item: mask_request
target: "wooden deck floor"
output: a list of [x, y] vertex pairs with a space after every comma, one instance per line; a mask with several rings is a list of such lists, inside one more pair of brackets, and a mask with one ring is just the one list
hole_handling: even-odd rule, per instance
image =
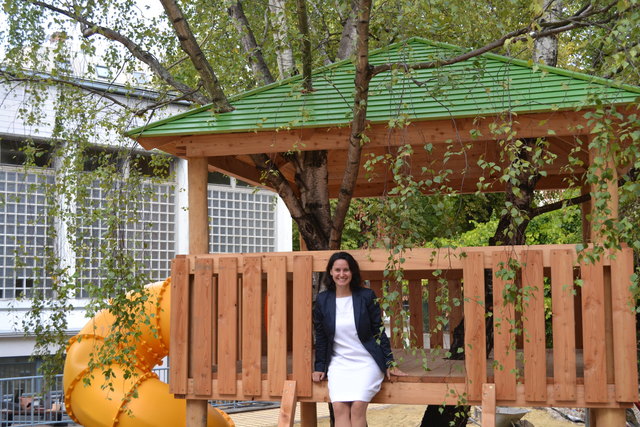
[[[465, 365], [465, 360], [454, 360], [447, 358], [446, 350], [436, 349], [413, 350], [393, 349], [394, 357], [402, 371], [409, 375], [405, 377], [397, 377], [397, 382], [414, 382], [418, 383], [431, 382], [464, 382], [466, 374]], [[576, 372], [578, 379], [577, 383], [581, 385], [584, 369], [583, 350], [576, 350]], [[547, 378], [553, 378], [553, 349], [546, 349], [546, 362]], [[495, 363], [492, 352], [487, 362], [487, 379], [492, 380]], [[523, 350], [517, 350], [516, 363], [520, 376], [523, 376]], [[262, 373], [266, 379], [267, 369], [267, 358], [263, 355], [262, 364]], [[288, 373], [292, 372], [291, 352], [288, 357]], [[237, 374], [241, 374], [241, 361], [237, 361]], [[217, 366], [213, 365], [213, 378], [217, 378]]]

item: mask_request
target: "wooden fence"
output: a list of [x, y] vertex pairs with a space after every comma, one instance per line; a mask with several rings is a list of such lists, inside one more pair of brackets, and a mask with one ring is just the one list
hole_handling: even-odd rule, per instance
[[[631, 249], [624, 249], [591, 264], [578, 263], [575, 248], [569, 245], [494, 248], [415, 249], [402, 255], [403, 282], [383, 273], [390, 262], [386, 251], [349, 251], [358, 261], [365, 279], [379, 296], [383, 288], [398, 295], [390, 322], [394, 347], [411, 346], [422, 348], [427, 340], [431, 348], [443, 348], [447, 323], [449, 334], [464, 316], [464, 361], [459, 372], [444, 376], [417, 372], [384, 384], [374, 402], [429, 404], [456, 403], [463, 399], [471, 403], [481, 403], [483, 384], [495, 383], [496, 401], [501, 405], [536, 406], [624, 407], [638, 400], [636, 341], [634, 302], [630, 287], [634, 263]], [[323, 272], [332, 251], [313, 252], [180, 256], [172, 262], [170, 385], [172, 393], [192, 399], [233, 399], [280, 400], [286, 380], [295, 380], [298, 401], [327, 401], [326, 383], [315, 384], [310, 380], [313, 365], [312, 308], [313, 272]], [[493, 329], [493, 352], [487, 353], [486, 326]], [[423, 299], [428, 307], [428, 330], [423, 330]], [[398, 313], [402, 307], [410, 314], [405, 324]]]

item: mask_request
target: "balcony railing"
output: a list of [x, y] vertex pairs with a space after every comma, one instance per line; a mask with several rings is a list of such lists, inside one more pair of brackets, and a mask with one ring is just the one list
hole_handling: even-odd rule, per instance
[[[634, 300], [630, 288], [633, 271], [632, 251], [625, 248], [594, 263], [579, 262], [574, 245], [549, 245], [512, 247], [475, 247], [452, 249], [415, 249], [402, 254], [403, 281], [384, 273], [390, 263], [388, 251], [350, 251], [358, 261], [364, 277], [377, 294], [397, 292], [389, 325], [397, 361], [409, 376], [386, 381], [373, 402], [418, 404], [481, 403], [483, 384], [495, 384], [497, 404], [512, 406], [625, 407], [638, 399]], [[313, 352], [312, 315], [314, 272], [323, 272], [332, 251], [184, 256], [173, 260], [171, 306], [171, 392], [192, 399], [278, 400], [286, 380], [295, 380], [298, 401], [327, 401], [326, 384], [311, 382]], [[446, 330], [451, 334], [464, 318], [463, 360], [455, 360], [443, 347]], [[423, 299], [429, 308], [428, 329], [423, 329]], [[400, 316], [402, 306], [409, 315]]]

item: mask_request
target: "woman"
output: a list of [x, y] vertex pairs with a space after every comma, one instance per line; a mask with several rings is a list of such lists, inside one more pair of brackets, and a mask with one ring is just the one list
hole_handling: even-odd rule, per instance
[[384, 330], [380, 309], [373, 291], [361, 286], [361, 277], [358, 264], [352, 256], [345, 252], [337, 252], [330, 257], [324, 278], [327, 290], [318, 294], [314, 311], [314, 323], [316, 338], [316, 348], [315, 367], [312, 375], [313, 381], [320, 381], [327, 377], [330, 399], [332, 403], [337, 427], [366, 427], [366, 410], [369, 402], [379, 390], [385, 373], [388, 379], [392, 375], [407, 375], [392, 366], [393, 358], [389, 341]]

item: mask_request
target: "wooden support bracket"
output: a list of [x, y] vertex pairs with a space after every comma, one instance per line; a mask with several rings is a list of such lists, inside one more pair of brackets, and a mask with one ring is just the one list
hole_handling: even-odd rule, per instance
[[294, 424], [297, 401], [296, 386], [296, 381], [286, 381], [284, 385], [282, 396], [279, 418], [278, 423], [278, 427], [292, 427]]
[[481, 427], [496, 427], [496, 392], [494, 384], [488, 384], [486, 383], [482, 385], [482, 414]]

